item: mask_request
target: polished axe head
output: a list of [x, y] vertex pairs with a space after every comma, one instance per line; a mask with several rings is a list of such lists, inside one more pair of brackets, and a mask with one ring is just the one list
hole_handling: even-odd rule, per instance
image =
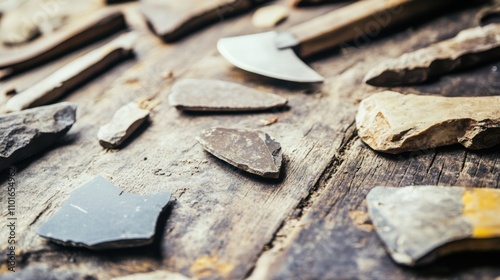
[[217, 48], [221, 55], [232, 64], [241, 69], [254, 73], [277, 79], [295, 82], [308, 83], [321, 82], [325, 79], [302, 61], [291, 48], [278, 48], [276, 41], [279, 33], [272, 31], [263, 33], [233, 37], [220, 39], [217, 44]]

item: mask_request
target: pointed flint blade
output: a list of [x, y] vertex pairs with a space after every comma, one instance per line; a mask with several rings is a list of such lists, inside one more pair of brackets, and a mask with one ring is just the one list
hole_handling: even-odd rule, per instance
[[282, 80], [303, 83], [310, 83], [321, 82], [325, 79], [302, 61], [294, 52], [291, 48], [279, 49], [276, 46], [276, 42], [277, 32], [272, 31], [263, 33], [226, 38], [219, 39], [217, 46], [218, 50], [223, 57], [235, 66], [244, 70], [261, 75]]

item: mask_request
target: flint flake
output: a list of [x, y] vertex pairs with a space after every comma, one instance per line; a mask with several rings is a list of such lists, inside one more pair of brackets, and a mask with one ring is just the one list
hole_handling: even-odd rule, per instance
[[209, 152], [218, 158], [225, 161], [234, 166], [247, 172], [268, 178], [279, 178], [282, 162], [282, 153], [280, 144], [274, 140], [271, 136], [264, 132], [247, 130], [224, 128], [213, 128], [203, 131], [197, 138], [198, 142]]
[[267, 110], [284, 106], [288, 103], [286, 99], [275, 94], [264, 92], [234, 83], [216, 80], [194, 79], [185, 79], [178, 82], [173, 86], [171, 94], [169, 96], [169, 102], [171, 106], [175, 106], [178, 109], [188, 111], [203, 111], [207, 112], [230, 111], [252, 111]]
[[171, 193], [165, 192], [148, 195], [139, 195], [123, 193], [123, 191], [102, 177], [98, 176], [74, 191], [59, 211], [40, 227], [38, 231], [39, 235], [52, 241], [63, 245], [79, 247], [85, 247], [96, 250], [142, 246], [152, 243], [155, 233], [157, 218], [169, 201]]

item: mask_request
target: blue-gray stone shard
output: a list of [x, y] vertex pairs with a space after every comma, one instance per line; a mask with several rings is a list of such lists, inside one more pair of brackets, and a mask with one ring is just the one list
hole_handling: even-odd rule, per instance
[[133, 247], [148, 245], [153, 242], [158, 217], [171, 198], [171, 192], [163, 192], [155, 194], [143, 195], [127, 194], [102, 177], [98, 176], [77, 189], [72, 193], [61, 209], [39, 228], [38, 234], [56, 243], [68, 246], [83, 247], [96, 250]]

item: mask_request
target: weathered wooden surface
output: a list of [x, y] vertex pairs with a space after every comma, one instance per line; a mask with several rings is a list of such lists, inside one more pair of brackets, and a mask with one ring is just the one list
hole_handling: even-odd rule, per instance
[[[363, 144], [356, 135], [354, 120], [359, 100], [381, 89], [362, 84], [362, 79], [368, 70], [384, 60], [453, 36], [459, 31], [473, 25], [474, 14], [479, 8], [459, 11], [428, 21], [411, 29], [403, 29], [365, 44], [363, 39], [311, 60], [311, 65], [328, 79], [324, 85], [308, 86], [279, 82], [241, 71], [231, 66], [215, 50], [217, 38], [257, 32], [250, 22], [251, 13], [216, 24], [173, 45], [165, 45], [148, 30], [135, 2], [123, 5], [128, 21], [140, 34], [136, 59], [119, 65], [66, 96], [64, 100], [79, 103], [77, 122], [58, 146], [42, 155], [17, 165], [17, 272], [8, 272], [5, 263], [7, 250], [5, 241], [0, 242], [0, 271], [9, 280], [50, 274], [56, 278], [105, 279], [156, 270], [166, 270], [197, 278], [214, 279], [266, 279], [395, 279], [438, 278], [491, 279], [500, 276], [499, 253], [457, 255], [428, 267], [408, 269], [397, 266], [386, 253], [368, 218], [364, 199], [368, 191], [376, 185], [399, 186], [411, 185], [470, 186], [500, 188], [500, 151], [498, 147], [485, 151], [473, 152], [454, 146], [396, 156], [379, 155]], [[158, 224], [158, 239], [148, 248], [103, 252], [70, 249], [50, 243], [36, 235], [36, 229], [60, 208], [73, 190], [96, 175], [103, 175], [129, 193], [142, 194], [166, 191], [173, 192], [173, 200]], [[185, 114], [168, 105], [167, 94], [174, 81], [180, 78], [213, 78], [240, 83], [279, 94], [289, 100], [289, 109], [257, 114]], [[215, 126], [226, 126], [262, 130], [274, 136], [282, 145], [286, 175], [279, 181], [266, 181], [237, 170], [207, 154], [194, 138], [201, 130]], [[146, 97], [162, 101], [151, 113], [151, 124], [127, 142], [121, 150], [103, 150], [96, 140], [97, 131], [124, 104]], [[500, 89], [498, 62], [471, 71], [449, 75], [432, 84], [408, 88], [406, 92], [462, 96], [496, 95]], [[105, 42], [98, 42], [92, 46], [5, 82], [1, 86], [27, 87], [76, 57]], [[324, 5], [320, 7], [292, 10], [291, 16], [278, 30], [332, 10], [337, 5]], [[5, 219], [7, 174], [1, 174], [2, 219]], [[263, 128], [258, 121], [278, 116], [280, 122]], [[0, 238], [6, 239], [7, 230], [1, 227]]]

